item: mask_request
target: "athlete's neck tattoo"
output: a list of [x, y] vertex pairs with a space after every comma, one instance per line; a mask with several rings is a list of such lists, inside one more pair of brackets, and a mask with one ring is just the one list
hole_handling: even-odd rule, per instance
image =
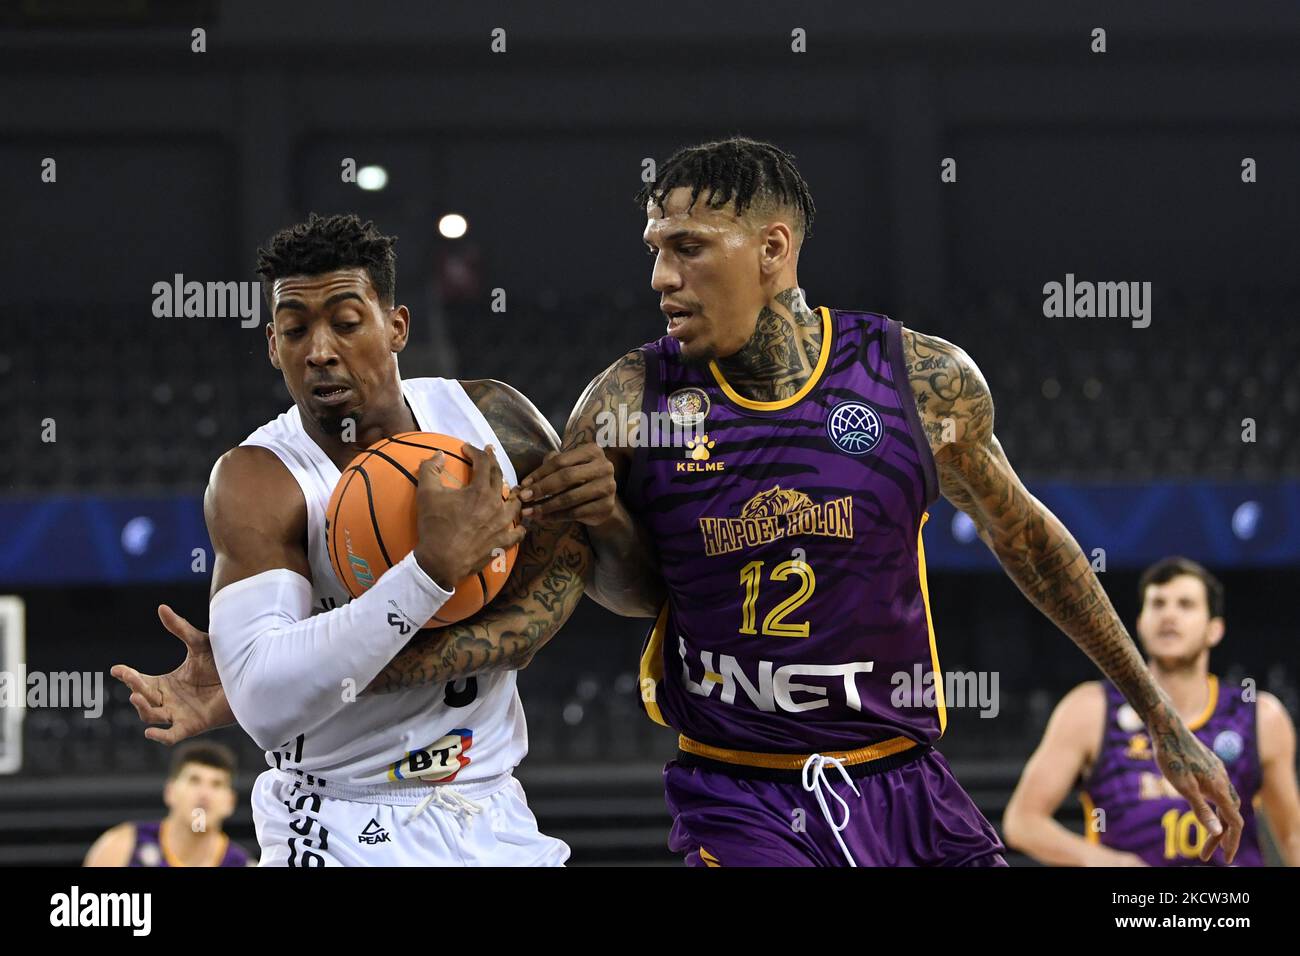
[[811, 377], [821, 355], [823, 331], [821, 318], [808, 308], [801, 289], [794, 287], [780, 292], [759, 314], [753, 336], [738, 352], [717, 361], [717, 365], [733, 388], [747, 398], [757, 401], [777, 401], [795, 394]]

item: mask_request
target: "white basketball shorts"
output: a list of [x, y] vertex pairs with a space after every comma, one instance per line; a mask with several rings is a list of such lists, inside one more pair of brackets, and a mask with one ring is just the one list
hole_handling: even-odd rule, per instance
[[258, 777], [250, 800], [261, 854], [259, 866], [563, 866], [569, 855], [569, 847], [560, 840], [541, 834], [518, 781], [508, 772], [477, 782], [428, 785], [345, 800], [338, 789], [310, 786], [294, 773], [269, 768]]

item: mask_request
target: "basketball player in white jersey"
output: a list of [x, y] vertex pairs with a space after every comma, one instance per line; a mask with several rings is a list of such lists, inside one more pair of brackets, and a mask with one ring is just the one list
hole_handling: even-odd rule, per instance
[[[569, 856], [566, 844], [541, 834], [512, 771], [527, 751], [526, 728], [514, 676], [566, 620], [581, 597], [590, 554], [580, 527], [566, 522], [520, 528], [518, 495], [501, 498], [502, 478], [513, 488], [559, 441], [529, 400], [502, 382], [399, 378], [396, 356], [408, 341], [409, 310], [394, 304], [394, 241], [352, 216], [312, 217], [277, 234], [258, 258], [273, 318], [266, 328], [270, 361], [282, 374], [295, 405], [217, 461], [205, 497], [205, 517], [216, 555], [211, 592], [209, 638], [167, 609], [159, 609], [165, 623], [191, 651], [181, 669], [153, 678], [119, 664], [112, 673], [129, 685], [143, 720], [173, 725], [146, 735], [169, 743], [233, 719], [266, 751], [270, 768], [259, 777], [251, 798], [263, 866], [390, 865], [561, 865]], [[421, 466], [418, 490], [419, 540], [415, 549], [354, 601], [337, 581], [326, 550], [325, 507], [342, 470], [362, 448], [406, 430], [436, 432], [463, 438], [474, 476], [463, 490], [444, 488], [437, 476], [441, 454]], [[522, 539], [510, 580], [491, 605], [465, 622], [432, 631], [420, 631], [461, 580]]]

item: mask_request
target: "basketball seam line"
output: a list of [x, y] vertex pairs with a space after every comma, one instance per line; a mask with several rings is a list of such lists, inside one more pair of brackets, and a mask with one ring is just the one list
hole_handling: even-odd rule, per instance
[[357, 470], [361, 475], [365, 484], [369, 511], [376, 541], [387, 564], [391, 569], [393, 563], [382, 540], [382, 535], [379, 528], [375, 511], [371, 485], [364, 469], [358, 466]]
[[418, 479], [403, 467], [399, 462], [377, 450], [372, 450], [370, 454], [381, 458], [389, 463], [410, 480], [412, 484], [418, 486]]
[[472, 465], [472, 462], [467, 458], [438, 446], [433, 446], [410, 442], [397, 438], [392, 438], [391, 442], [411, 447], [415, 447], [433, 451], [441, 451], [446, 455], [456, 459], [467, 465]]
[[[334, 533], [329, 533], [327, 545], [330, 549], [331, 559], [340, 582], [344, 584], [345, 589], [351, 593], [351, 589], [346, 587], [346, 579], [338, 560], [337, 547]], [[337, 532], [337, 525], [338, 515], [347, 491], [347, 487], [361, 468], [357, 467], [348, 469], [351, 473], [347, 483], [340, 492], [335, 508], [333, 519], [334, 528]]]

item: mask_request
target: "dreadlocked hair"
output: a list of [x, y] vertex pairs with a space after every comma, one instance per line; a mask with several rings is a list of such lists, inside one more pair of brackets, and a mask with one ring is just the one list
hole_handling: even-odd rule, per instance
[[708, 208], [719, 209], [734, 201], [736, 215], [743, 215], [751, 206], [768, 204], [793, 210], [799, 220], [796, 224], [805, 237], [810, 236], [815, 213], [815, 206], [807, 185], [795, 166], [794, 156], [774, 145], [739, 136], [680, 149], [664, 163], [655, 182], [646, 184], [637, 194], [636, 201], [643, 210], [649, 203], [662, 207], [668, 192], [679, 187], [689, 187], [691, 191], [690, 210], [703, 192], [708, 192]]
[[269, 304], [271, 283], [276, 279], [299, 275], [317, 275], [345, 268], [364, 268], [382, 303], [391, 306], [395, 295], [395, 236], [380, 235], [371, 221], [362, 222], [356, 214], [340, 214], [323, 217], [311, 212], [307, 221], [282, 229], [273, 236], [266, 247], [257, 249], [257, 273], [264, 281], [264, 288]]

